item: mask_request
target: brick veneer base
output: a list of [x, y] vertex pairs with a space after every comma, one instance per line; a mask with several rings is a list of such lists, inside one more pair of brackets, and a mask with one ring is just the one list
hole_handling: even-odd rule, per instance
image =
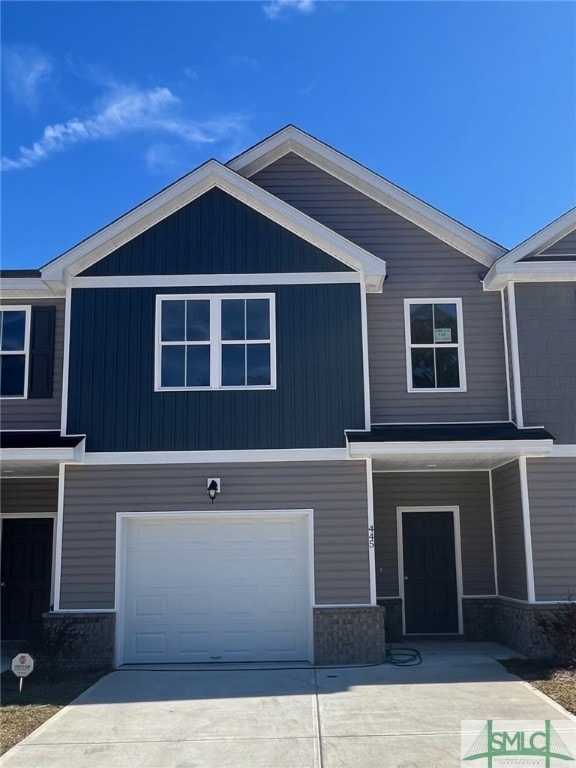
[[72, 666], [83, 667], [97, 667], [112, 666], [114, 662], [115, 624], [115, 613], [69, 613], [64, 612], [60, 613], [43, 613], [43, 622], [46, 629], [57, 628], [57, 623], [69, 622], [73, 636], [72, 646], [69, 654], [66, 659], [66, 663]]
[[314, 608], [314, 638], [315, 664], [379, 663], [385, 661], [385, 608], [379, 606], [356, 608]]

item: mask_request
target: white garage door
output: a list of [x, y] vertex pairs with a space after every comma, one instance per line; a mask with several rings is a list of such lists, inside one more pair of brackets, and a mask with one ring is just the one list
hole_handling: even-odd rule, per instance
[[238, 661], [280, 661], [309, 659], [311, 622], [308, 527], [307, 516], [276, 513], [273, 517], [244, 515], [201, 517], [160, 517], [126, 519], [125, 546], [124, 596], [121, 646], [123, 663]]

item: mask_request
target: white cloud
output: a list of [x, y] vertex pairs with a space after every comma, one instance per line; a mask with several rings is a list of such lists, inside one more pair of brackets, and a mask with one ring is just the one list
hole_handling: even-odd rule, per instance
[[306, 14], [311, 14], [314, 10], [315, 4], [315, 0], [270, 0], [270, 2], [264, 4], [263, 9], [266, 16], [273, 20], [280, 18], [284, 13], [286, 11], [294, 11]]
[[166, 87], [143, 89], [116, 85], [112, 91], [99, 105], [95, 113], [83, 119], [75, 117], [64, 122], [46, 126], [41, 137], [31, 147], [20, 147], [19, 154], [16, 158], [2, 157], [1, 170], [14, 170], [32, 167], [43, 160], [78, 143], [110, 139], [129, 132], [146, 132], [156, 135], [168, 135], [189, 143], [200, 144], [212, 143], [227, 136], [242, 125], [244, 119], [239, 116], [223, 117], [206, 121], [194, 120], [180, 114], [180, 100]]
[[3, 66], [4, 74], [3, 78], [9, 92], [16, 103], [33, 109], [37, 106], [41, 98], [43, 90], [49, 85], [53, 71], [52, 61], [41, 51], [29, 46], [14, 45], [5, 47], [3, 54]]

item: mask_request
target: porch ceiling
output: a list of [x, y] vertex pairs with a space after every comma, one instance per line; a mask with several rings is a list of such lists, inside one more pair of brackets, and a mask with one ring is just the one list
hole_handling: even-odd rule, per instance
[[474, 453], [467, 453], [441, 454], [432, 452], [415, 455], [398, 454], [384, 457], [374, 458], [372, 464], [373, 472], [412, 471], [428, 471], [449, 470], [453, 471], [464, 470], [490, 470], [514, 460], [518, 458], [518, 452], [504, 453], [499, 452], [482, 454]]

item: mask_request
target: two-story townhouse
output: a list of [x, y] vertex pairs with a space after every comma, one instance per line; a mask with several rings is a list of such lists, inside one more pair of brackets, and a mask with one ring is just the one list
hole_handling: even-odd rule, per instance
[[[4, 276], [2, 320], [2, 448], [4, 631], [14, 637], [43, 621], [74, 617], [86, 654], [118, 663], [265, 660], [365, 661], [383, 659], [385, 639], [403, 635], [500, 638], [525, 649], [535, 645], [534, 616], [544, 603], [574, 594], [574, 569], [565, 544], [576, 524], [573, 504], [555, 505], [556, 539], [541, 523], [551, 512], [546, 492], [546, 468], [570, 455], [555, 442], [552, 410], [539, 419], [525, 411], [531, 370], [519, 329], [522, 311], [515, 277], [496, 284], [492, 277], [511, 254], [291, 125], [224, 165], [212, 160], [38, 271]], [[575, 280], [574, 264], [563, 261], [565, 279]]]

